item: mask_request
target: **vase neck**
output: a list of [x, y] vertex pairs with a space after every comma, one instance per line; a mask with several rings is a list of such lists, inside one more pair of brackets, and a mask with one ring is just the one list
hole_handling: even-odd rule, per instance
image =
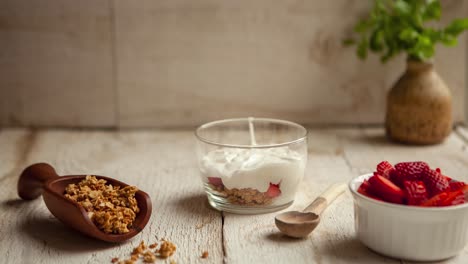
[[432, 61], [419, 61], [410, 59], [408, 60], [407, 61], [407, 71], [410, 72], [419, 72], [428, 71], [432, 70], [434, 66]]

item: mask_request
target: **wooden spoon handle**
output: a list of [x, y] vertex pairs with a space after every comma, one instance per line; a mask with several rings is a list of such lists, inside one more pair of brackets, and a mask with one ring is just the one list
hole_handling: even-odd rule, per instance
[[38, 197], [42, 194], [43, 188], [46, 181], [60, 177], [58, 176], [54, 168], [50, 165], [46, 163], [36, 163], [26, 168], [22, 173], [19, 179], [17, 187], [18, 194], [22, 199], [27, 200], [32, 200]]
[[331, 186], [311, 203], [308, 207], [304, 209], [304, 212], [311, 212], [320, 215], [326, 207], [330, 204], [340, 195], [345, 191], [347, 187], [345, 183], [338, 183]]

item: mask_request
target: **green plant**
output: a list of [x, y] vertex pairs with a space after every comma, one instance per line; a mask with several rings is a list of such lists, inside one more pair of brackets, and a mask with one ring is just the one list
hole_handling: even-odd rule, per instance
[[441, 5], [439, 0], [374, 0], [374, 6], [370, 13], [368, 18], [362, 20], [356, 24], [354, 30], [359, 36], [359, 40], [347, 39], [344, 44], [357, 44], [357, 56], [364, 60], [367, 56], [368, 50], [380, 54], [382, 63], [402, 52], [406, 52], [410, 59], [423, 61], [433, 57], [435, 50], [435, 44], [439, 42], [449, 46], [453, 46], [457, 44], [457, 36], [468, 28], [468, 18], [453, 20], [449, 25], [444, 28], [436, 28], [424, 25], [426, 21], [439, 20], [441, 16]]

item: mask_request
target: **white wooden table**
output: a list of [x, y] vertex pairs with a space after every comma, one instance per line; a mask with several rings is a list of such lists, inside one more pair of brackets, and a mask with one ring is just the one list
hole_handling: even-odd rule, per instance
[[[23, 130], [4, 129], [0, 131], [0, 235], [0, 263], [109, 263], [112, 257], [127, 257], [132, 248], [142, 240], [150, 242], [160, 238], [167, 238], [178, 246], [174, 259], [179, 263], [402, 263], [408, 262], [383, 257], [369, 250], [355, 239], [352, 200], [349, 192], [342, 196], [327, 210], [321, 224], [309, 238], [300, 240], [287, 239], [278, 233], [274, 225], [274, 214], [247, 216], [222, 213], [209, 208], [199, 177], [194, 151], [195, 140], [192, 131], [175, 130], [127, 131]], [[139, 235], [129, 242], [120, 244], [108, 244], [85, 237], [64, 226], [49, 213], [41, 199], [29, 202], [19, 200], [16, 193], [16, 181], [24, 166], [41, 161], [48, 162], [55, 166], [60, 175], [89, 173], [110, 176], [139, 187], [151, 195], [154, 205], [153, 214], [147, 226]], [[445, 143], [437, 146], [415, 147], [392, 144], [386, 141], [382, 128], [330, 129], [311, 129], [309, 139], [309, 160], [307, 172], [296, 201], [290, 209], [300, 209], [333, 182], [346, 181], [362, 173], [372, 171], [377, 163], [382, 160], [393, 162], [412, 160], [425, 160], [432, 166], [440, 167], [450, 176], [468, 181], [468, 131], [459, 126]], [[460, 255], [443, 263], [468, 263], [468, 246]], [[209, 252], [208, 259], [201, 259], [200, 255], [205, 250]]]

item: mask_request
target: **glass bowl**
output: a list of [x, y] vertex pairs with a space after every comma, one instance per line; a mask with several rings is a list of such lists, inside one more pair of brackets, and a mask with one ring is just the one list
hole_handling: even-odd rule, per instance
[[288, 121], [264, 118], [238, 118], [211, 122], [203, 125], [196, 129], [197, 145], [197, 155], [201, 178], [211, 206], [217, 210], [245, 214], [253, 214], [273, 212], [286, 208], [293, 203], [297, 189], [304, 175], [307, 161], [307, 130], [301, 125]]

